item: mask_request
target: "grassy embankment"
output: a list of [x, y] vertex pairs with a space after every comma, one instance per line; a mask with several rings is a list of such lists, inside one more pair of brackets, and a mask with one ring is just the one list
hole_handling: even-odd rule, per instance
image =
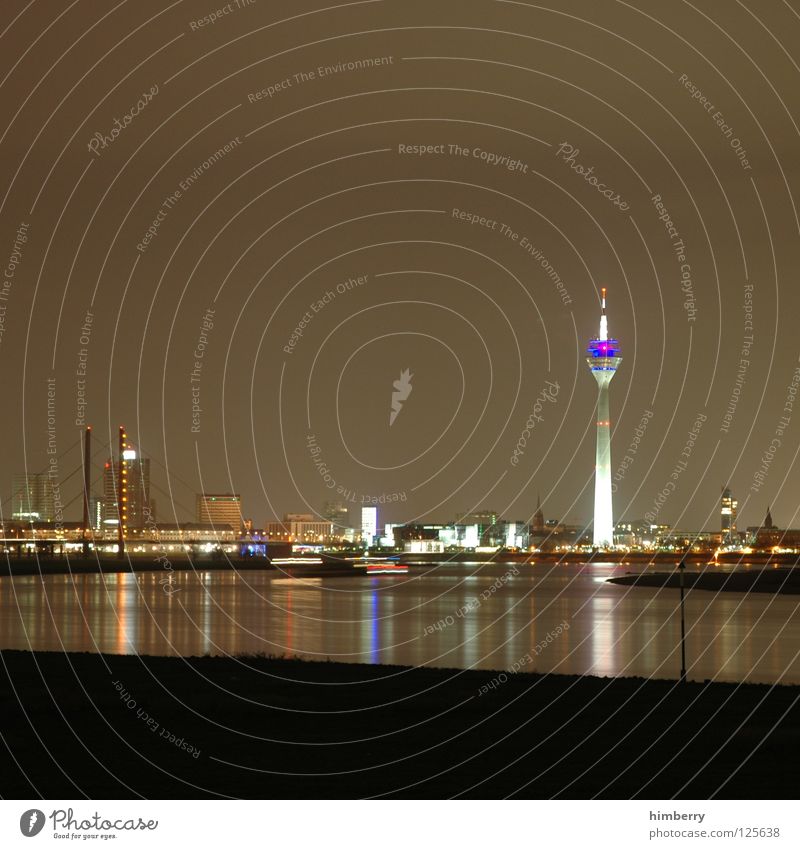
[[[123, 797], [180, 798], [207, 795], [260, 798], [400, 796], [447, 797], [457, 794], [481, 797], [586, 797], [703, 798], [708, 796], [794, 798], [800, 790], [797, 767], [800, 750], [800, 688], [697, 683], [515, 674], [499, 685], [493, 672], [373, 666], [260, 658], [168, 658], [4, 651], [0, 655], [0, 707], [5, 750], [0, 760], [0, 795], [6, 798], [110, 798]], [[479, 696], [492, 680], [498, 686]]]

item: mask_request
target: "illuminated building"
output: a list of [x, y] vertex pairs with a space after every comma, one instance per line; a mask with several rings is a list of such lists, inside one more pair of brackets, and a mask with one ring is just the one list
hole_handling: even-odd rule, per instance
[[[482, 510], [458, 515], [456, 519], [456, 528], [464, 528], [460, 536], [461, 544], [466, 548], [489, 547], [499, 547], [507, 544], [507, 523], [501, 519], [496, 511], [488, 510]], [[515, 547], [516, 543], [509, 545]]]
[[363, 507], [361, 510], [361, 527], [362, 541], [367, 545], [373, 545], [377, 532], [377, 507]]
[[609, 389], [610, 383], [621, 361], [620, 350], [617, 340], [609, 338], [606, 311], [606, 289], [602, 288], [600, 329], [598, 337], [589, 341], [587, 363], [597, 383], [598, 389], [597, 414], [597, 439], [596, 452], [593, 545], [599, 548], [610, 548], [614, 542], [613, 536], [614, 528], [612, 499]]
[[103, 472], [103, 527], [118, 527], [117, 499], [121, 497], [122, 509], [122, 521], [124, 529], [141, 529], [150, 521], [154, 521], [154, 511], [150, 496], [150, 460], [140, 457], [133, 445], [125, 438], [125, 448], [122, 453], [120, 474], [120, 461], [115, 457], [110, 458], [105, 462]]
[[736, 541], [736, 523], [738, 503], [733, 497], [730, 488], [725, 488], [722, 493], [721, 502], [721, 521], [722, 545], [729, 545]]
[[405, 551], [422, 552], [444, 551], [450, 549], [467, 550], [481, 548], [492, 548], [497, 549], [503, 547], [525, 549], [530, 543], [530, 526], [525, 522], [500, 520], [491, 525], [469, 524], [425, 524], [387, 525], [387, 533], [383, 539], [383, 545], [390, 545], [388, 529], [391, 528], [395, 547], [403, 547]]
[[350, 526], [349, 513], [349, 506], [345, 503], [334, 501], [329, 501], [325, 503], [323, 513], [324, 518], [333, 523], [335, 532], [343, 533]]
[[380, 540], [380, 545], [383, 547], [394, 547], [395, 545], [394, 528], [399, 526], [393, 524], [387, 523], [384, 529], [384, 533]]
[[420, 524], [413, 523], [404, 525], [393, 525], [393, 533], [396, 547], [402, 547], [406, 550], [435, 550], [435, 546], [428, 548], [424, 546], [409, 547], [409, 542], [442, 542], [444, 546], [458, 547], [462, 544], [459, 531], [464, 531], [462, 527], [454, 525], [430, 524]]
[[504, 547], [511, 549], [513, 548], [524, 549], [528, 547], [530, 540], [530, 527], [525, 523], [517, 521], [518, 522], [507, 522], [503, 523], [505, 531]]
[[201, 524], [207, 524], [219, 526], [229, 526], [238, 531], [242, 528], [243, 523], [241, 509], [241, 499], [238, 494], [226, 493], [221, 494], [209, 493], [202, 493], [196, 495], [196, 523]]
[[668, 547], [672, 531], [671, 526], [666, 524], [655, 524], [643, 519], [630, 522], [616, 524], [615, 530], [618, 541], [622, 540], [624, 544], [630, 547], [645, 550], [653, 550], [663, 547]]
[[93, 530], [98, 531], [102, 530], [103, 510], [103, 497], [91, 496], [89, 500], [89, 513], [90, 525]]
[[148, 539], [152, 539], [164, 543], [172, 542], [193, 543], [231, 543], [236, 541], [239, 536], [238, 529], [228, 524], [210, 523], [165, 523], [153, 524], [149, 529]]
[[800, 549], [800, 529], [783, 529], [775, 526], [769, 506], [763, 524], [757, 527], [751, 527], [747, 528], [749, 542], [754, 548], [762, 550], [777, 548], [796, 550]]
[[311, 514], [301, 514], [289, 513], [284, 515], [283, 521], [273, 522], [266, 522], [264, 534], [269, 540], [299, 543], [309, 543], [320, 544], [330, 541], [333, 534], [333, 524], [328, 521], [323, 521]]
[[442, 553], [446, 550], [444, 542], [440, 540], [420, 539], [409, 540], [404, 543], [404, 553]]

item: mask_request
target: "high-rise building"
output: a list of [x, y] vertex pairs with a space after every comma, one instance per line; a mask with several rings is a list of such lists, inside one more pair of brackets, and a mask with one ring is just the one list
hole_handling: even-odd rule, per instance
[[377, 507], [363, 507], [361, 510], [361, 528], [362, 542], [369, 546], [373, 545], [377, 532]]
[[88, 512], [89, 520], [89, 527], [96, 531], [102, 530], [103, 514], [103, 509], [104, 499], [100, 496], [92, 495], [89, 500], [89, 508]]
[[[123, 526], [128, 529], [141, 529], [149, 522], [155, 522], [154, 510], [150, 498], [150, 460], [139, 456], [137, 450], [127, 441], [122, 454], [122, 468], [124, 480]], [[120, 461], [118, 457], [110, 457], [104, 465], [103, 476], [103, 527], [117, 527], [119, 520], [117, 501], [119, 494]]]
[[526, 549], [530, 542], [530, 528], [528, 524], [520, 521], [504, 522], [503, 526], [505, 533], [505, 538], [503, 544], [506, 548], [513, 548]]
[[731, 544], [736, 541], [736, 524], [738, 505], [738, 501], [734, 499], [730, 489], [726, 488], [722, 491], [721, 504], [721, 520], [722, 544]]
[[395, 547], [394, 527], [401, 527], [395, 524], [387, 523], [384, 529], [384, 533], [380, 540], [380, 545], [384, 547]]
[[537, 508], [534, 514], [532, 524], [532, 531], [540, 534], [545, 531], [545, 521], [543, 512], [541, 508], [541, 504], [539, 496], [537, 494]]
[[609, 386], [621, 361], [620, 350], [617, 340], [609, 338], [606, 311], [606, 288], [601, 291], [601, 314], [599, 335], [590, 341], [587, 351], [587, 363], [598, 385], [597, 418], [597, 432], [593, 540], [593, 545], [600, 548], [607, 548], [613, 546], [614, 540], [613, 536], [614, 530], [611, 477], [610, 413]]
[[51, 483], [47, 473], [35, 473], [30, 475], [20, 474], [14, 475], [12, 481], [12, 520], [27, 522], [53, 522], [55, 518], [54, 496]]
[[343, 535], [350, 526], [349, 513], [349, 508], [347, 504], [336, 501], [329, 501], [325, 503], [323, 513], [324, 518], [332, 523], [334, 527], [333, 531], [334, 535]]
[[196, 522], [202, 524], [209, 524], [219, 527], [227, 525], [236, 533], [240, 533], [243, 523], [241, 509], [241, 500], [240, 495], [231, 493], [199, 493], [196, 497]]

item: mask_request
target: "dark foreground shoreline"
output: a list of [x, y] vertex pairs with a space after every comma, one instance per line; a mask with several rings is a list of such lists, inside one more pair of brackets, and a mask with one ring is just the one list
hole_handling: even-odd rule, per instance
[[285, 798], [437, 797], [604, 798], [796, 798], [800, 792], [800, 688], [644, 680], [521, 674], [503, 676], [490, 672], [347, 664], [263, 658], [173, 658], [4, 651], [0, 653], [0, 733], [0, 795], [5, 798], [185, 798], [208, 797]]

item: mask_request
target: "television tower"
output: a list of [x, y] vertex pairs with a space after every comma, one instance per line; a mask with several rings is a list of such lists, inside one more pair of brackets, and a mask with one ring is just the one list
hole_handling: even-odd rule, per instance
[[607, 548], [613, 546], [613, 535], [614, 527], [612, 501], [609, 393], [609, 385], [622, 359], [617, 340], [608, 338], [608, 326], [606, 312], [606, 289], [602, 287], [602, 306], [599, 335], [590, 341], [587, 351], [587, 362], [598, 385], [597, 420], [597, 432], [593, 542], [596, 547]]

